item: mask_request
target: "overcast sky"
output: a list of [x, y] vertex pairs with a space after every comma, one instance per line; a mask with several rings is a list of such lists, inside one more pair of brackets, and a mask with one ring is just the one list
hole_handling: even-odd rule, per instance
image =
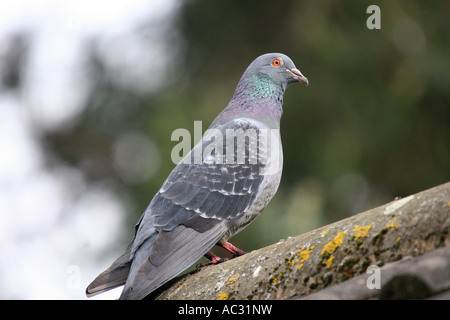
[[[150, 73], [146, 67], [153, 56], [162, 56], [166, 48], [163, 39], [163, 29], [155, 28], [153, 36], [157, 39], [150, 48], [143, 46], [131, 31], [144, 21], [169, 21], [176, 11], [178, 2], [174, 0], [135, 0], [117, 1], [93, 0], [60, 1], [17, 0], [0, 2], [0, 73], [4, 70], [5, 56], [15, 35], [25, 32], [31, 37], [23, 77], [23, 87], [21, 91], [0, 91], [0, 271], [0, 299], [85, 299], [84, 291], [88, 283], [120, 254], [120, 248], [109, 250], [124, 231], [125, 208], [108, 186], [102, 184], [94, 185], [88, 184], [81, 171], [62, 163], [50, 168], [44, 164], [44, 151], [38, 136], [39, 132], [56, 130], [70, 124], [84, 108], [92, 86], [84, 65], [86, 55], [83, 44], [90, 39], [95, 39], [102, 58], [112, 71], [116, 68], [124, 70], [130, 75], [121, 78], [122, 85], [131, 85], [137, 90], [151, 91], [157, 89], [163, 80], [164, 63]], [[116, 290], [98, 298], [117, 298], [121, 290]]]

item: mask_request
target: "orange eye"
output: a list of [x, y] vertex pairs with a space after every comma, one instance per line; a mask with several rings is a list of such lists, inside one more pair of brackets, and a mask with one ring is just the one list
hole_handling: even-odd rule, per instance
[[277, 58], [273, 60], [272, 63], [273, 66], [278, 67], [281, 65], [282, 65], [282, 61], [281, 58]]

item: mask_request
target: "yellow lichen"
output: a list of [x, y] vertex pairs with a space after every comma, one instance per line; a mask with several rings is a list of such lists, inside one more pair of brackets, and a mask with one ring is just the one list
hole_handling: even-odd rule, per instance
[[343, 232], [338, 233], [333, 240], [327, 243], [323, 248], [321, 252], [322, 256], [324, 254], [332, 254], [338, 247], [342, 245], [344, 236], [347, 232], [345, 231], [341, 231]]
[[233, 276], [228, 279], [226, 284], [231, 288], [234, 286], [234, 282], [239, 278], [240, 274], [239, 273]]
[[385, 227], [386, 228], [393, 230], [395, 230], [399, 228], [399, 224], [394, 224], [395, 220], [396, 222], [396, 217], [393, 217], [391, 220]]
[[313, 245], [312, 247], [304, 250], [300, 252], [300, 262], [302, 263], [308, 259], [311, 252], [314, 247]]
[[296, 259], [292, 265], [290, 266], [292, 266], [297, 263], [300, 262], [300, 264], [297, 268], [297, 270], [300, 270], [303, 266], [303, 262], [305, 262], [309, 257], [311, 252], [314, 248], [314, 246], [312, 246], [309, 248], [302, 250], [301, 249], [305, 247], [303, 246], [296, 251], [296, 253], [299, 253], [300, 257], [300, 259]]
[[330, 256], [325, 262], [326, 267], [329, 268], [331, 265], [334, 259], [334, 256]]
[[287, 266], [291, 267], [293, 266], [300, 261], [298, 258], [294, 260], [290, 260], [287, 262]]
[[184, 283], [178, 287], [173, 291], [166, 296], [165, 299], [171, 299], [171, 297], [177, 293], [178, 293], [179, 290], [184, 287]]
[[320, 235], [322, 237], [330, 230], [328, 229], [323, 231], [322, 231]]
[[395, 244], [397, 244], [400, 240], [401, 242], [401, 237], [399, 237], [401, 236], [397, 237], [396, 241], [395, 239]]
[[355, 233], [354, 236], [355, 239], [364, 238], [367, 234], [371, 228], [374, 224], [374, 222], [373, 222], [370, 224], [365, 226], [361, 226], [357, 225], [354, 227], [353, 232]]
[[229, 295], [227, 295], [229, 294], [224, 292], [220, 292], [219, 291], [217, 300], [227, 300]]

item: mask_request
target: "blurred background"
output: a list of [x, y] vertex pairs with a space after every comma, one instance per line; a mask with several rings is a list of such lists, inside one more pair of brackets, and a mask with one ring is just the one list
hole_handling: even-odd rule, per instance
[[[422, 2], [418, 1], [188, 1], [167, 0], [87, 1], [22, 1], [0, 3], [0, 274], [0, 299], [84, 299], [85, 286], [122, 252], [132, 237], [134, 225], [173, 167], [170, 150], [179, 142], [171, 141], [172, 130], [183, 127], [193, 132], [194, 120], [202, 120], [204, 130], [228, 102], [243, 71], [254, 58], [268, 52], [287, 53], [310, 82], [310, 87], [290, 86], [285, 95], [281, 128], [285, 161], [282, 181], [278, 193], [262, 215], [232, 242], [240, 248], [250, 251], [383, 204], [392, 200], [450, 181], [450, 30], [448, 22], [449, 1]], [[381, 8], [381, 29], [369, 30], [365, 24], [370, 15], [365, 11], [373, 3]], [[98, 298], [117, 298], [121, 290], [116, 291]]]

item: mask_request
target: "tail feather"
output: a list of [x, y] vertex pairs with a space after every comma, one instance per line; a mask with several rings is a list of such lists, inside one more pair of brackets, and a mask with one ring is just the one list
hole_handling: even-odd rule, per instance
[[227, 229], [226, 223], [218, 223], [209, 230], [202, 233], [181, 224], [169, 232], [161, 231], [156, 239], [151, 242], [150, 256], [147, 247], [143, 249], [148, 251], [139, 258], [139, 252], [136, 253], [127, 282], [121, 295], [120, 299], [141, 299], [174, 277], [201, 258], [223, 235]]
[[104, 292], [115, 288], [125, 284], [128, 276], [131, 265], [132, 259], [130, 261], [131, 243], [127, 248], [124, 254], [123, 254], [116, 260], [112, 264], [112, 265], [94, 279], [89, 285], [86, 290], [87, 297], [91, 297]]

